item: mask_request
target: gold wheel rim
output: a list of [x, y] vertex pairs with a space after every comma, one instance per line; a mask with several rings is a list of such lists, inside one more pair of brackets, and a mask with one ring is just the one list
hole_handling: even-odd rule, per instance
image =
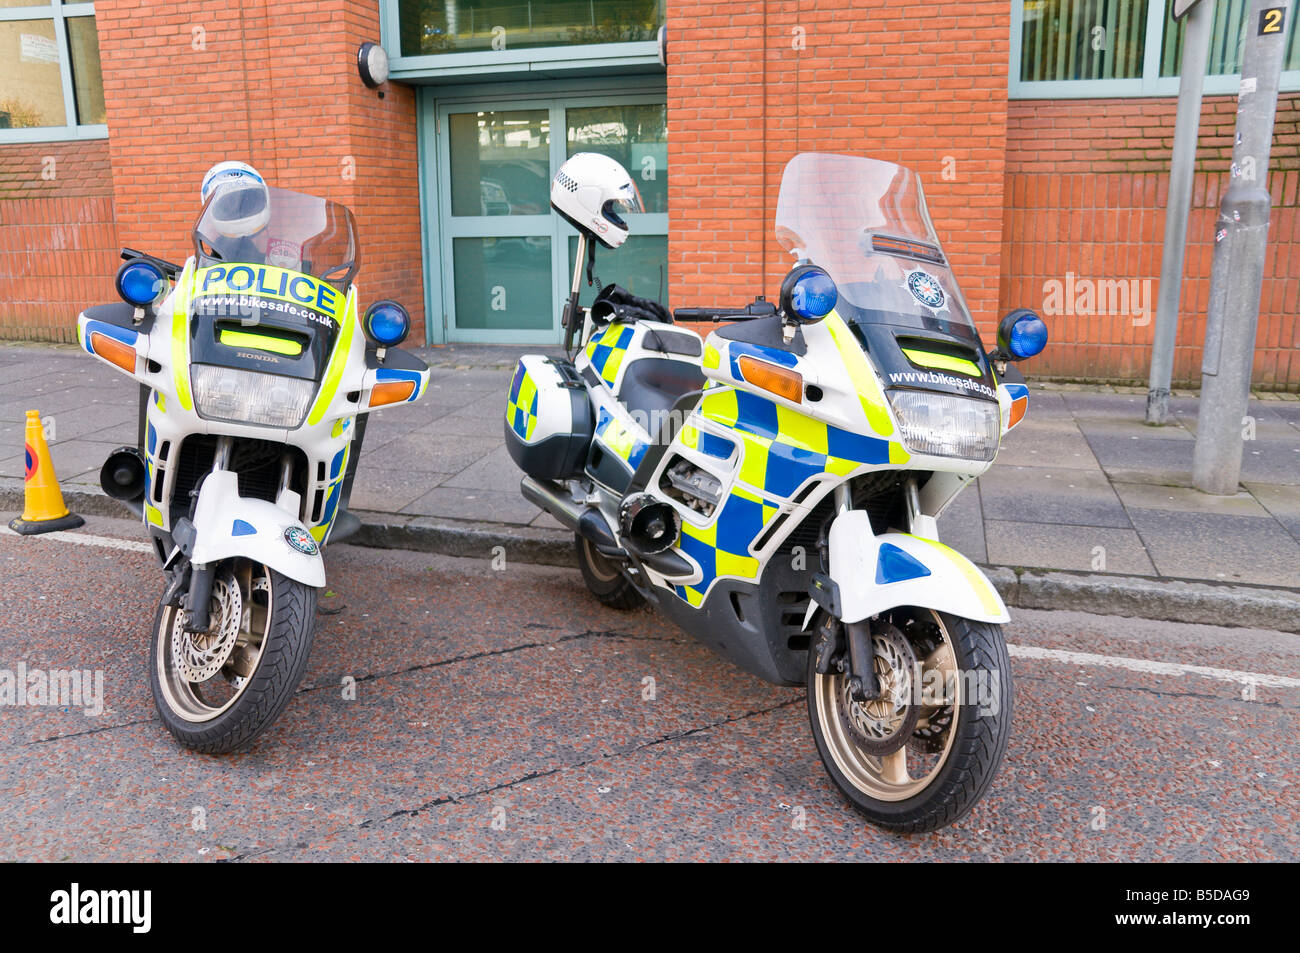
[[963, 688], [952, 649], [950, 633], [937, 614], [931, 614], [942, 636], [942, 643], [931, 653], [921, 660], [923, 678], [931, 671], [938, 671], [945, 684], [952, 678], [952, 719], [946, 730], [943, 749], [933, 764], [920, 777], [911, 777], [908, 768], [908, 743], [892, 754], [878, 757], [864, 753], [845, 729], [841, 713], [846, 675], [814, 675], [814, 706], [827, 749], [838, 770], [854, 788], [874, 799], [893, 802], [905, 800], [918, 794], [932, 782], [947, 762], [960, 720]]
[[[215, 719], [235, 705], [245, 692], [260, 663], [270, 632], [273, 608], [270, 570], [241, 560], [234, 573], [235, 582], [242, 590], [247, 622], [242, 617], [230, 659], [244, 647], [250, 650], [244, 665], [249, 673], [235, 684], [233, 694], [216, 705], [205, 700], [200, 686], [224, 677], [221, 670], [203, 683], [191, 683], [185, 679], [172, 660], [173, 629], [180, 611], [177, 607], [166, 607], [162, 614], [155, 658], [159, 683], [166, 705], [173, 714], [187, 722], [202, 723]], [[265, 592], [265, 605], [252, 598], [255, 587], [258, 592]]]

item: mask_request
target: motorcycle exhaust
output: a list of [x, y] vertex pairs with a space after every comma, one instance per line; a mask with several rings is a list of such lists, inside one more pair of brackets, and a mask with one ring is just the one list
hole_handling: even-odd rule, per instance
[[553, 484], [538, 481], [526, 476], [521, 482], [521, 492], [524, 497], [550, 514], [569, 529], [573, 530], [596, 545], [597, 549], [606, 556], [617, 556], [624, 555], [605, 521], [593, 507], [582, 505]]
[[645, 493], [639, 493], [625, 498], [620, 505], [619, 515], [621, 536], [638, 555], [652, 556], [665, 552], [676, 544], [681, 528], [680, 517], [672, 506]]
[[143, 497], [145, 486], [146, 466], [143, 453], [136, 447], [121, 447], [111, 453], [101, 468], [100, 477], [101, 487], [108, 496], [128, 503], [139, 500]]
[[562, 496], [559, 488], [548, 482], [539, 482], [530, 477], [524, 477], [521, 482], [521, 493], [525, 498], [553, 516], [567, 528], [573, 530], [577, 529], [583, 508], [574, 500], [566, 494]]

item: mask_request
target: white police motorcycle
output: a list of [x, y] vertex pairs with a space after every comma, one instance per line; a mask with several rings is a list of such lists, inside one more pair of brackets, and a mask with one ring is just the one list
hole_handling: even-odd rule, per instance
[[[785, 167], [776, 216], [777, 239], [798, 261], [782, 283], [778, 306], [759, 298], [742, 309], [678, 309], [676, 319], [728, 321], [704, 340], [620, 288], [606, 288], [586, 312], [578, 307], [581, 253], [565, 315], [566, 345], [580, 328], [582, 349], [573, 362], [532, 355], [520, 359], [509, 392], [504, 432], [514, 461], [525, 471], [521, 492], [575, 532], [577, 557], [586, 585], [604, 604], [625, 609], [648, 600], [678, 625], [747, 671], [776, 684], [804, 686], [815, 745], [832, 780], [863, 815], [885, 828], [910, 832], [938, 829], [962, 816], [989, 788], [1008, 741], [1012, 709], [1011, 672], [1000, 626], [1010, 618], [999, 594], [975, 564], [939, 541], [935, 521], [961, 490], [991, 466], [1003, 435], [1024, 417], [1029, 392], [1010, 362], [1037, 355], [1047, 343], [1046, 325], [1027, 309], [1011, 312], [1000, 324], [996, 349], [986, 353], [931, 223], [917, 175], [897, 165], [849, 155], [801, 154]], [[580, 233], [580, 248], [616, 247], [627, 234], [622, 213], [638, 209], [635, 186], [618, 164], [575, 155], [554, 180], [551, 203]]]
[[150, 681], [157, 708], [167, 729], [189, 748], [208, 753], [228, 752], [250, 741], [284, 710], [305, 670], [316, 626], [316, 593], [326, 580], [321, 548], [360, 526], [346, 509], [368, 410], [418, 400], [429, 382], [426, 364], [397, 347], [409, 330], [408, 313], [393, 301], [376, 301], [359, 317], [355, 276], [360, 262], [355, 222], [348, 208], [320, 198], [266, 186], [254, 170], [240, 163], [222, 163], [204, 179], [203, 208], [193, 232], [195, 251], [182, 267], [127, 248], [115, 283], [124, 303], [88, 307], [78, 318], [79, 343], [90, 353], [140, 382], [139, 445], [111, 453], [100, 474], [104, 491], [126, 503], [144, 521], [167, 580], [152, 632]]

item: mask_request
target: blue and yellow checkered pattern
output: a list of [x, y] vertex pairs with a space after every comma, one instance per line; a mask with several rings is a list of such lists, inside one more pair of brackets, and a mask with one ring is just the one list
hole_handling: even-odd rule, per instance
[[701, 566], [702, 579], [695, 584], [674, 586], [676, 594], [693, 606], [699, 606], [714, 580], [722, 575], [756, 580], [760, 567], [758, 559], [748, 554], [750, 545], [766, 524], [778, 513], [778, 506], [741, 488], [735, 488], [723, 503], [713, 523], [703, 529], [684, 521], [678, 549]]
[[612, 389], [615, 385], [627, 350], [634, 336], [634, 328], [616, 323], [610, 325], [598, 336], [594, 336], [588, 344], [585, 353], [593, 369]]
[[752, 393], [724, 387], [710, 390], [701, 401], [699, 412], [705, 417], [736, 431], [744, 443], [739, 479], [755, 488], [778, 498], [790, 498], [808, 479], [826, 472], [844, 477], [863, 464], [880, 465], [905, 461], [902, 448], [886, 440], [854, 433], [820, 421]]
[[[779, 504], [770, 498], [789, 499], [809, 479], [827, 471], [844, 477], [863, 464], [881, 465], [906, 461], [904, 448], [888, 440], [856, 434], [815, 419], [757, 395], [722, 385], [707, 389], [697, 412], [730, 430], [744, 442], [739, 477], [752, 491], [736, 484], [711, 525], [702, 529], [685, 522], [677, 548], [701, 566], [702, 578], [695, 584], [674, 586], [675, 594], [693, 606], [700, 606], [715, 578], [724, 576], [755, 580], [761, 568], [758, 559], [750, 555], [750, 546], [770, 520], [779, 512]], [[689, 424], [682, 431], [681, 438], [687, 446], [696, 446], [707, 433]]]
[[636, 470], [644, 456], [649, 444], [638, 439], [634, 432], [621, 421], [617, 419], [606, 409], [602, 407], [599, 412], [595, 436], [614, 454], [628, 463], [632, 470]]
[[526, 441], [530, 440], [537, 423], [538, 395], [535, 383], [528, 374], [525, 366], [521, 360], [517, 366], [510, 389], [506, 411], [506, 421], [515, 433], [522, 439]]

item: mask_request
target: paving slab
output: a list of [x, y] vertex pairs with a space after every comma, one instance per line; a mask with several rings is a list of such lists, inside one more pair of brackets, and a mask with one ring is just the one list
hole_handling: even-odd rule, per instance
[[1300, 433], [1300, 402], [1280, 402], [1270, 406], [1270, 410], [1273, 415], [1283, 420]]
[[978, 483], [962, 490], [937, 521], [939, 537], [945, 544], [955, 549], [973, 561], [983, 563], [988, 562], [980, 491]]
[[1189, 435], [1184, 439], [1159, 439], [1143, 440], [1132, 435], [1114, 435], [1095, 433], [1087, 437], [1089, 445], [1101, 467], [1111, 476], [1117, 471], [1135, 470], [1142, 471], [1173, 471], [1191, 473], [1195, 441]]
[[444, 485], [432, 489], [401, 509], [401, 513], [422, 516], [432, 516], [458, 520], [491, 521], [519, 526], [529, 525], [537, 516], [540, 510], [519, 493], [517, 485], [512, 491], [490, 490], [467, 487], [453, 487]]
[[1296, 538], [1300, 541], [1300, 489], [1290, 486], [1256, 483], [1246, 483], [1246, 487], [1254, 498], [1264, 506], [1274, 518]]
[[1205, 513], [1192, 513], [1130, 507], [1129, 513], [1160, 575], [1179, 578], [1220, 580], [1266, 586], [1300, 587], [1300, 543], [1276, 521]]
[[989, 562], [996, 565], [1129, 574], [1156, 575], [1156, 569], [1148, 555], [1137, 532], [1129, 529], [986, 520], [985, 528]]
[[1100, 466], [1089, 444], [1071, 420], [1039, 421], [1031, 422], [1029, 416], [1004, 438], [997, 454], [996, 465], [1050, 466], [1100, 470]]
[[1209, 495], [1188, 487], [1175, 487], [1133, 483], [1126, 484], [1120, 483], [1115, 485], [1115, 489], [1125, 506], [1188, 513], [1202, 513], [1241, 517], [1272, 518], [1270, 512], [1256, 500], [1252, 494], [1244, 491], [1232, 496], [1219, 496]]
[[[1080, 392], [1064, 392], [1060, 395], [1065, 406], [1077, 417], [1087, 417], [1092, 416], [1107, 417], [1117, 414], [1125, 414], [1140, 420], [1145, 416], [1146, 400], [1145, 395], [1126, 395], [1088, 391]], [[1030, 413], [1033, 412], [1034, 393], [1030, 393]]]
[[522, 473], [515, 465], [503, 443], [458, 473], [442, 482], [440, 486], [488, 490], [514, 494], [522, 499], [519, 488]]
[[424, 495], [444, 477], [438, 474], [401, 469], [394, 469], [363, 464], [357, 470], [351, 496], [351, 505], [353, 509], [397, 511]]
[[996, 465], [978, 480], [982, 489], [983, 513], [985, 519], [1129, 528], [1130, 523], [1121, 501], [1101, 471], [1020, 466], [1006, 467]]
[[[503, 437], [483, 437], [461, 436], [453, 440], [441, 440], [434, 434], [418, 430], [396, 438], [382, 447], [382, 459], [369, 461], [390, 468], [409, 468], [413, 470], [451, 475], [459, 472], [496, 448], [503, 441]], [[363, 466], [365, 454], [363, 449]]]

